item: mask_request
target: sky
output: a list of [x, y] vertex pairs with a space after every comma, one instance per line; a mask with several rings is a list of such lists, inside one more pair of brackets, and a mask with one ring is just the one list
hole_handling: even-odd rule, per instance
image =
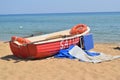
[[0, 14], [32, 14], [47, 13], [65, 13], [80, 12], [120, 12], [120, 0], [0, 0]]

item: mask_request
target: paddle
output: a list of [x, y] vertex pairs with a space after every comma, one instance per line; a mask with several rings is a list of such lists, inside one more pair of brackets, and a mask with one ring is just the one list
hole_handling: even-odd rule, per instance
[[[23, 38], [27, 38], [39, 35], [43, 34], [40, 32], [38, 33], [33, 34], [26, 36], [21, 37]], [[6, 41], [3, 43], [7, 43], [11, 41], [9, 40], [10, 41]]]
[[73, 35], [54, 35], [56, 36], [52, 36], [47, 38], [43, 40], [40, 40], [28, 43], [22, 45], [24, 45], [24, 46], [28, 44], [31, 44], [44, 41], [55, 39], [60, 38], [64, 38], [72, 36]]

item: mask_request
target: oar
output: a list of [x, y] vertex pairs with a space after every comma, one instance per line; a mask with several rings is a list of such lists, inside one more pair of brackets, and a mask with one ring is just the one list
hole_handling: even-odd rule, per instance
[[[32, 34], [27, 36], [23, 36], [22, 38], [26, 38], [35, 36], [43, 34], [41, 32], [40, 33]], [[10, 41], [6, 41], [3, 43], [7, 43], [11, 41], [9, 40]]]
[[31, 44], [44, 41], [55, 39], [60, 38], [64, 38], [72, 36], [73, 35], [57, 35], [55, 36], [49, 37], [43, 40], [40, 40], [28, 43], [22, 45], [24, 45], [24, 46], [28, 44]]

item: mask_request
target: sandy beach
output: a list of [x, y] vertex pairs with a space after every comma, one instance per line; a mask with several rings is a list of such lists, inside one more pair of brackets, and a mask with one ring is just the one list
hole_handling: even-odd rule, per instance
[[[95, 64], [93, 63], [83, 62], [77, 61], [79, 60], [63, 59], [51, 58], [39, 60], [25, 60], [17, 58], [16, 57], [12, 55], [12, 53], [9, 48], [9, 44], [7, 43], [0, 42], [0, 80], [119, 80], [120, 78], [120, 67], [119, 62], [120, 64], [120, 59], [118, 59], [110, 61]], [[111, 44], [113, 43], [106, 44], [100, 43], [96, 43], [94, 48], [93, 50], [97, 52], [101, 52], [112, 55], [120, 55], [120, 50], [116, 48], [119, 45], [117, 44]]]

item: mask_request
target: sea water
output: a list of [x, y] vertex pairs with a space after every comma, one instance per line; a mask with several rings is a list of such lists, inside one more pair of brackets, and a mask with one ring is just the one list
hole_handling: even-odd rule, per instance
[[94, 34], [93, 35], [94, 42], [105, 43], [120, 43], [120, 12], [99, 12], [95, 13], [95, 12], [93, 13], [56, 13], [38, 14], [23, 14], [5, 15], [0, 15], [0, 40], [4, 40], [5, 41], [10, 40], [11, 36], [23, 36], [21, 37], [28, 36], [34, 34], [38, 34], [40, 33], [45, 34], [53, 32], [67, 29], [71, 28], [75, 25], [80, 23], [85, 24], [89, 26], [91, 30], [90, 33]]

